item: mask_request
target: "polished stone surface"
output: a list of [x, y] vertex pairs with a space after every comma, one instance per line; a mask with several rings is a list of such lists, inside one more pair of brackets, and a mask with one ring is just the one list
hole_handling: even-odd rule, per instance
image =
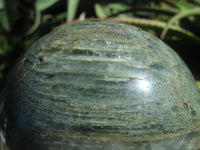
[[[86, 144], [94, 141], [102, 145], [111, 141], [115, 143], [119, 142], [130, 144], [125, 144], [118, 150], [125, 150], [131, 145], [137, 141], [144, 141], [168, 139], [178, 137], [185, 137], [187, 133], [200, 130], [200, 98], [198, 89], [192, 76], [186, 65], [172, 49], [154, 36], [141, 30], [141, 29], [125, 24], [106, 21], [88, 21], [66, 26], [54, 31], [37, 41], [33, 45], [23, 56], [16, 65], [9, 78], [6, 86], [0, 97], [1, 101], [5, 101], [1, 117], [2, 123], [1, 127], [11, 145], [14, 140], [11, 136], [13, 131], [18, 136], [20, 135], [19, 131], [23, 129], [22, 133], [26, 133], [33, 132], [34, 134], [41, 133], [46, 137], [53, 138], [63, 138], [63, 141], [79, 141], [73, 143], [81, 150]], [[58, 148], [54, 150], [64, 150], [64, 148]], [[69, 150], [74, 148], [69, 146]]]

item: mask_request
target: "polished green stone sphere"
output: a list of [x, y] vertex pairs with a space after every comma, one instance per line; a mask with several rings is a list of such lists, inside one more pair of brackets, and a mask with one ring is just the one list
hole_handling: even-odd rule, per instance
[[194, 137], [193, 133], [200, 130], [200, 96], [193, 77], [185, 64], [175, 52], [163, 42], [152, 35], [136, 27], [129, 25], [115, 22], [105, 21], [86, 21], [61, 27], [35, 42], [25, 54], [21, 58], [11, 72], [4, 90], [2, 92], [0, 98], [2, 102], [1, 109], [1, 131], [5, 141], [5, 146], [11, 150], [36, 150], [31, 149], [33, 145], [39, 150], [103, 150], [101, 149], [110, 150], [130, 150], [135, 149], [139, 150], [145, 147], [152, 148], [149, 144], [166, 145], [171, 146], [171, 150], [181, 139], [187, 139], [185, 143], [183, 142], [180, 149], [186, 148], [186, 144]]

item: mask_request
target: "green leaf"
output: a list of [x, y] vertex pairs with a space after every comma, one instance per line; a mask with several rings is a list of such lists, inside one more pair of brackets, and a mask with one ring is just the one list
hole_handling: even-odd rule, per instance
[[[144, 29], [153, 29], [155, 31], [161, 31], [165, 28], [167, 24], [166, 22], [150, 19], [144, 19], [133, 17], [135, 18], [111, 18], [107, 19], [110, 20], [122, 22], [130, 24], [133, 24]], [[179, 26], [174, 25], [170, 25], [172, 26], [169, 26], [169, 35], [171, 36], [176, 35], [180, 37], [185, 40], [193, 42], [200, 43], [200, 39], [199, 37], [195, 35], [191, 32]]]
[[2, 25], [3, 29], [7, 31], [8, 33], [11, 29], [11, 28], [8, 17], [6, 10], [4, 7], [4, 1], [2, 0], [0, 0], [0, 24]]
[[163, 30], [161, 34], [161, 39], [164, 39], [168, 31], [169, 27], [173, 25], [175, 22], [179, 22], [182, 18], [188, 17], [194, 15], [200, 15], [200, 8], [197, 7], [197, 8], [190, 9], [182, 11], [171, 18], [164, 29]]
[[200, 5], [200, 0], [193, 0], [199, 5]]
[[114, 10], [114, 13], [117, 12], [129, 10], [131, 9], [131, 6], [129, 6], [123, 3], [111, 3], [110, 5], [109, 3], [107, 7], [111, 10], [111, 8], [113, 12]]
[[35, 3], [35, 7], [37, 11], [43, 11], [50, 7], [57, 2], [59, 1], [57, 0], [37, 0]]
[[51, 23], [55, 23], [65, 19], [66, 17], [66, 12], [63, 12], [59, 14], [54, 16], [51, 21]]
[[57, 2], [59, 1], [57, 0], [37, 0], [35, 3], [35, 5], [36, 15], [34, 23], [30, 29], [26, 32], [26, 35], [30, 35], [31, 34], [39, 27], [41, 20], [41, 12], [45, 10], [53, 5]]
[[200, 91], [200, 81], [196, 81], [197, 85]]
[[101, 18], [105, 18], [108, 17], [108, 10], [105, 10], [107, 9], [99, 4], [95, 4], [95, 12], [97, 16], [97, 17]]
[[[16, 23], [16, 20], [19, 19], [15, 16], [18, 16], [19, 12], [17, 11], [19, 10], [18, 7], [19, 1], [15, 0], [3, 0], [4, 4], [4, 10], [6, 15], [6, 19], [7, 19], [11, 29], [13, 25], [14, 27]], [[8, 24], [5, 25], [8, 26]]]
[[0, 10], [4, 8], [4, 5], [3, 0], [0, 0]]
[[123, 13], [121, 12], [127, 11], [131, 9], [131, 6], [125, 5], [127, 4], [119, 3], [111, 3], [106, 5], [102, 5], [98, 3], [96, 4], [95, 5], [95, 12], [97, 16], [97, 17], [102, 18], [110, 17], [114, 15], [119, 14], [116, 16], [120, 17], [119, 16], [123, 17], [122, 16], [124, 17], [131, 16], [129, 12]]
[[36, 11], [36, 15], [34, 23], [31, 27], [26, 33], [26, 35], [30, 35], [31, 34], [39, 27], [41, 20], [41, 12], [37, 10]]
[[196, 6], [194, 5], [193, 4], [188, 2], [184, 0], [179, 0], [175, 2], [176, 7], [182, 10], [192, 9], [192, 8]]
[[11, 28], [8, 18], [8, 17], [6, 13], [5, 9], [4, 9], [0, 11], [0, 22], [4, 30], [6, 30], [8, 33], [11, 29]]
[[67, 22], [70, 22], [74, 20], [76, 13], [79, 3], [79, 0], [68, 0], [68, 4], [67, 7], [68, 5], [67, 10]]

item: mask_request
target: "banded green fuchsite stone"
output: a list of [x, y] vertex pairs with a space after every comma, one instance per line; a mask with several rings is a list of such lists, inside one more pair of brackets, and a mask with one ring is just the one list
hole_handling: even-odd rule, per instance
[[6, 86], [2, 93], [0, 99], [5, 102], [2, 106], [1, 119], [1, 131], [5, 138], [5, 148], [12, 150], [53, 150], [87, 150], [108, 150], [159, 149], [158, 146], [168, 149], [185, 150], [190, 142], [197, 140], [200, 128], [200, 96], [193, 77], [185, 64], [173, 50], [154, 36], [140, 29], [130, 25], [115, 22], [105, 21], [87, 21], [64, 26], [48, 34], [33, 44], [31, 48], [20, 59], [11, 73]]

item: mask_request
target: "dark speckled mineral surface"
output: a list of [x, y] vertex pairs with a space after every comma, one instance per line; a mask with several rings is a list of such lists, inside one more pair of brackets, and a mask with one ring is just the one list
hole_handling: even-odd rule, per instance
[[[159, 146], [167, 149], [182, 150], [188, 148], [187, 144], [198, 138], [197, 133], [191, 132], [200, 130], [200, 98], [198, 90], [194, 80], [190, 72], [187, 67], [174, 51], [161, 41], [152, 35], [132, 26], [120, 23], [105, 21], [87, 21], [66, 26], [54, 31], [37, 41], [25, 54], [19, 61], [11, 73], [6, 86], [0, 98], [4, 103], [1, 115], [1, 128], [6, 140], [7, 146], [14, 150], [83, 150], [139, 150], [158, 149]], [[31, 149], [31, 145], [35, 145], [36, 148]]]

